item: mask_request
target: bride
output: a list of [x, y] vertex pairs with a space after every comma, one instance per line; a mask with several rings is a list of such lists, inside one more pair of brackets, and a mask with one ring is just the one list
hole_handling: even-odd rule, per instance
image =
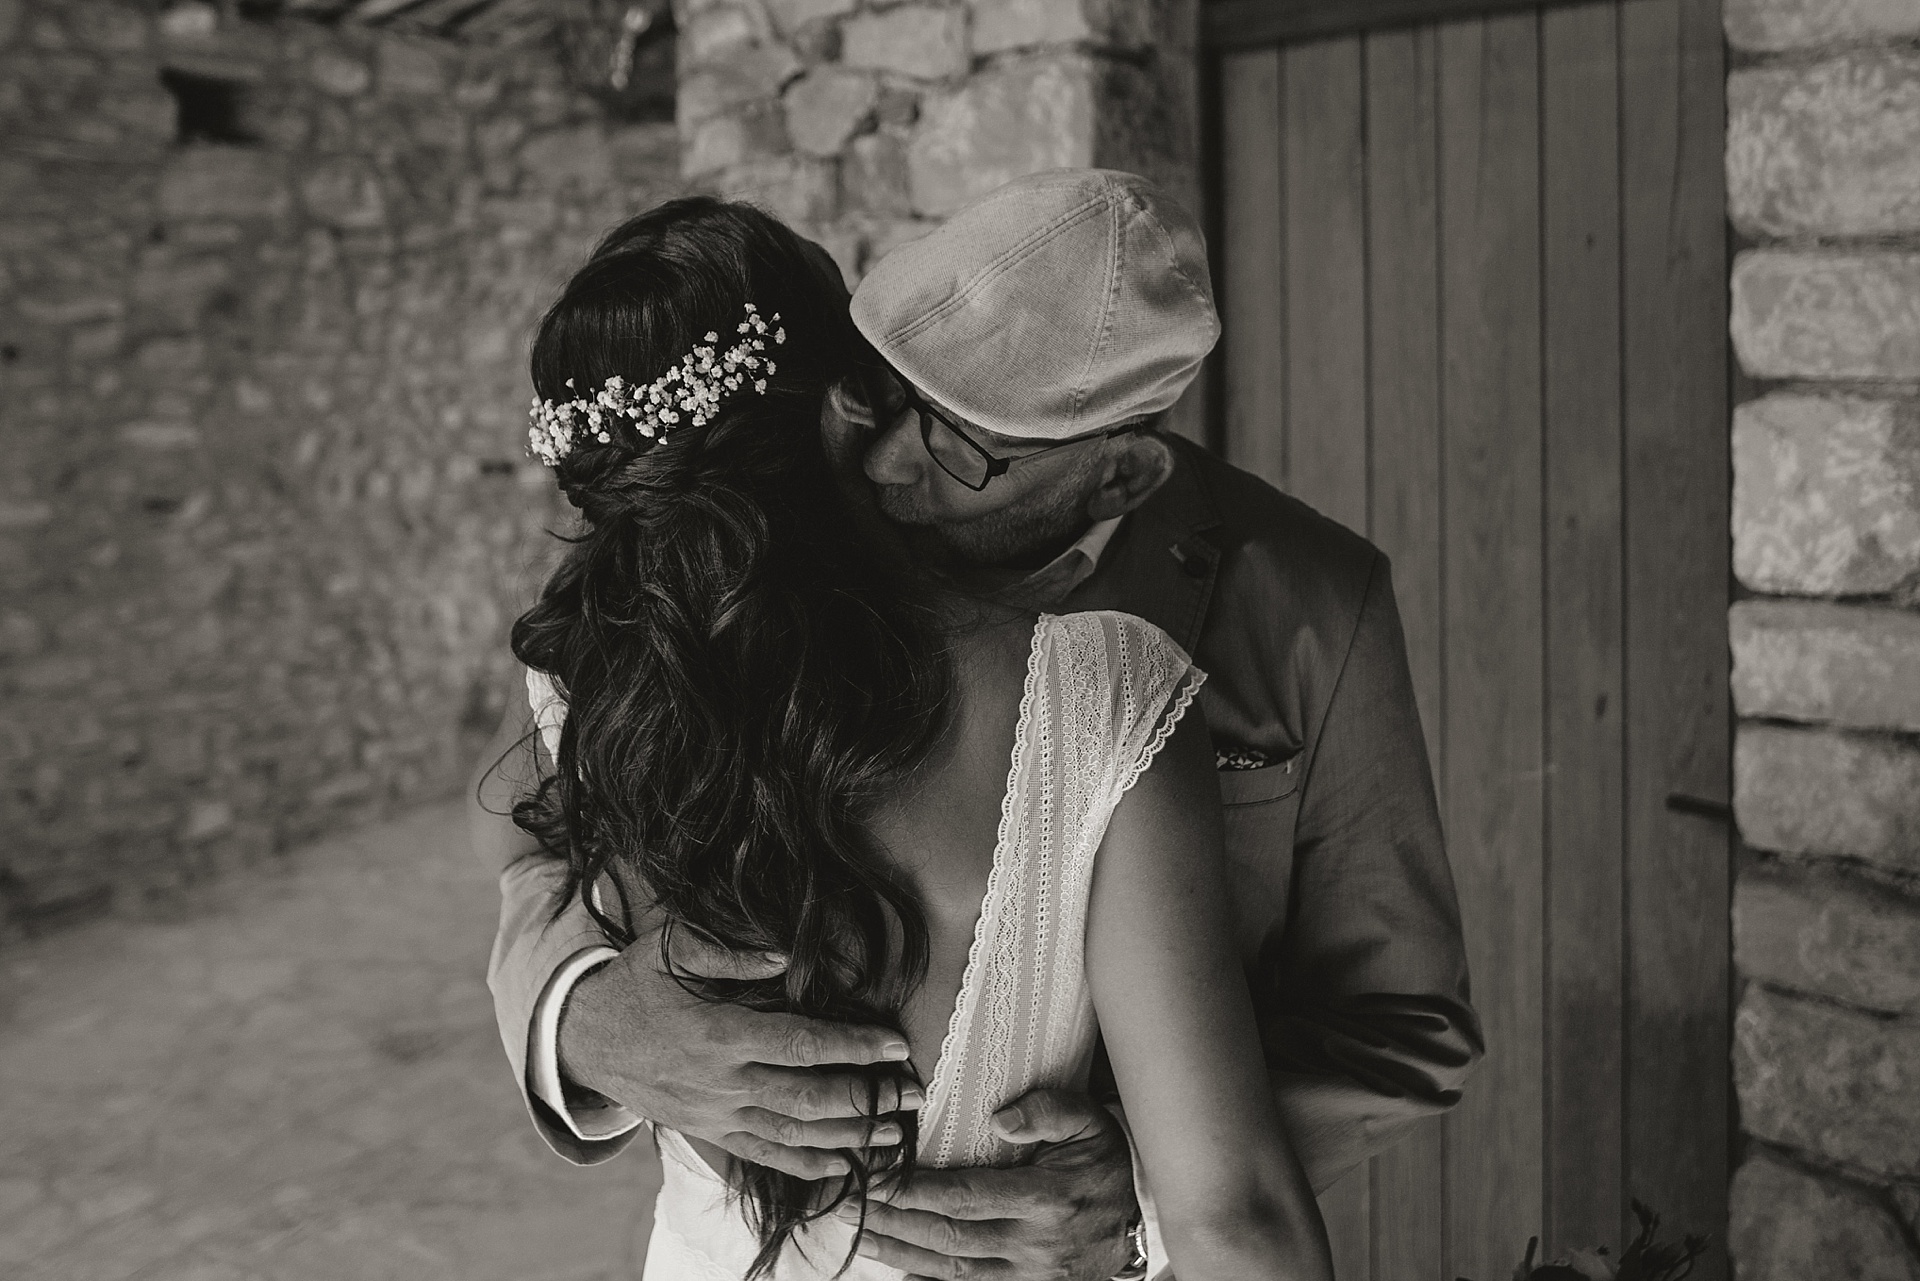
[[1174, 1268], [1182, 1278], [1332, 1278], [1327, 1242], [1305, 1175], [1281, 1128], [1232, 942], [1212, 748], [1193, 695], [1205, 677], [1160, 629], [1125, 613], [1033, 614], [964, 596], [915, 570], [822, 419], [831, 396], [877, 404], [900, 393], [848, 317], [846, 295], [821, 253], [752, 207], [692, 197], [643, 214], [611, 233], [545, 316], [533, 347], [534, 448], [584, 520], [562, 563], [513, 632], [544, 747], [538, 781], [515, 805], [514, 819], [567, 867], [566, 896], [580, 895], [616, 944], [632, 943], [657, 918], [663, 965], [676, 929], [740, 953], [777, 955], [785, 972], [766, 980], [681, 979], [704, 999], [899, 1028], [901, 1058], [869, 1069], [866, 1119], [848, 1127], [840, 1178], [805, 1181], [659, 1128], [665, 1175], [646, 1265], [648, 1279], [899, 1277], [857, 1253], [866, 1198], [883, 1200], [920, 1168], [1021, 1162], [989, 1120], [1002, 1103], [1039, 1086], [1085, 1087], [1097, 1036], [1104, 1038]]

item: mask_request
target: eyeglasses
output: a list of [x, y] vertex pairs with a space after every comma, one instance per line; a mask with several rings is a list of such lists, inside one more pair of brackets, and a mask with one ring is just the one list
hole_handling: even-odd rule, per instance
[[902, 379], [897, 382], [904, 407], [915, 412], [919, 419], [923, 443], [929, 455], [944, 472], [966, 487], [977, 492], [983, 490], [994, 477], [1005, 474], [1014, 463], [1049, 452], [1138, 430], [1144, 423], [1134, 422], [1043, 446], [1013, 457], [997, 456], [972, 439], [962, 428], [929, 404]]

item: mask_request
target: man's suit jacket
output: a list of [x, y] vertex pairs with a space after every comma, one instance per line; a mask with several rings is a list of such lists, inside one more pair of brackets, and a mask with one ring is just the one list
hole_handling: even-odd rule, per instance
[[[1263, 754], [1271, 764], [1220, 774], [1228, 856], [1242, 950], [1283, 1112], [1317, 1188], [1392, 1140], [1414, 1119], [1450, 1108], [1483, 1048], [1469, 993], [1459, 915], [1385, 556], [1362, 538], [1202, 449], [1172, 437], [1178, 463], [1170, 480], [1122, 524], [1094, 570], [1056, 609], [1117, 609], [1143, 616], [1168, 631], [1209, 675], [1200, 700], [1217, 746]], [[535, 856], [515, 862], [502, 877], [503, 909], [489, 974], [504, 1042], [524, 1090], [528, 1031], [536, 999], [562, 960], [603, 940], [578, 904], [547, 926], [560, 867]], [[627, 1140], [582, 1143], [538, 1100], [530, 1101], [537, 1122], [556, 1152], [582, 1163], [606, 1159]]]

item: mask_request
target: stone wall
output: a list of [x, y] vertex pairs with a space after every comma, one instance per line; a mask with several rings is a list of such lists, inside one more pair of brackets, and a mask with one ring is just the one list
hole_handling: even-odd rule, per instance
[[1730, 617], [1737, 729], [1734, 799], [1742, 837], [1755, 854], [1735, 888], [1736, 963], [1746, 987], [1736, 1016], [1734, 1065], [1747, 1151], [1733, 1186], [1732, 1249], [1742, 1281], [1920, 1278], [1920, 44], [1920, 7], [1907, 0], [1726, 0], [1726, 28], [1739, 60], [1730, 78], [1727, 159], [1731, 216], [1745, 244], [1732, 269], [1733, 343], [1756, 394], [1734, 412], [1734, 571], [1747, 590]]
[[89, 0], [0, 0], [0, 583], [0, 934], [117, 902], [136, 904], [324, 827], [458, 786], [505, 693], [504, 628], [552, 510], [541, 470], [524, 460], [525, 340], [539, 309], [599, 231], [679, 187], [672, 125], [609, 126], [543, 47], [464, 47], [301, 23], [212, 25], [212, 7]]
[[891, 248], [919, 236], [967, 202], [1015, 177], [1047, 168], [1095, 165], [1128, 169], [1154, 177], [1197, 209], [1196, 6], [1187, 0], [679, 0], [680, 126], [685, 176], [713, 189], [759, 199], [832, 250], [851, 281]]

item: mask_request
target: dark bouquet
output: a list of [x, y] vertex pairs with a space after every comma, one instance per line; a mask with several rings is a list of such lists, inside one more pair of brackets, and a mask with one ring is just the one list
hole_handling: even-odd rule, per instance
[[1692, 1272], [1696, 1259], [1706, 1250], [1707, 1237], [1689, 1234], [1679, 1243], [1655, 1241], [1660, 1221], [1659, 1215], [1636, 1199], [1630, 1205], [1640, 1224], [1640, 1232], [1621, 1254], [1617, 1263], [1610, 1259], [1606, 1247], [1577, 1251], [1562, 1260], [1535, 1264], [1539, 1238], [1530, 1239], [1524, 1260], [1514, 1270], [1513, 1281], [1681, 1281]]

